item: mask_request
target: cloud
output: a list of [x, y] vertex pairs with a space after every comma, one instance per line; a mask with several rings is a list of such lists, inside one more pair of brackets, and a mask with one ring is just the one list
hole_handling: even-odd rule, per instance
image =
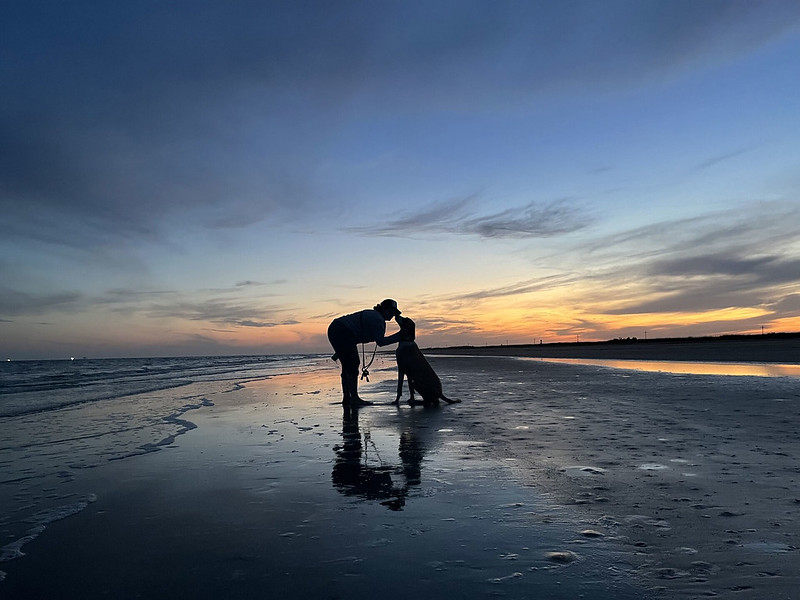
[[785, 295], [781, 300], [774, 305], [773, 308], [777, 313], [780, 313], [784, 316], [793, 316], [800, 315], [800, 293]]
[[240, 320], [238, 321], [229, 321], [229, 323], [241, 327], [270, 328], [283, 325], [295, 325], [301, 322], [293, 320], [288, 320], [277, 323], [275, 322], [262, 322], [247, 320]]
[[[763, 45], [797, 25], [800, 7], [796, 2], [753, 3], [718, 0], [651, 3], [632, 0], [609, 2], [421, 2], [346, 3], [277, 1], [191, 2], [59, 3], [31, 1], [1, 4], [0, 37], [5, 43], [0, 78], [11, 90], [0, 97], [0, 203], [2, 236], [89, 248], [122, 240], [158, 240], [170, 235], [175, 227], [242, 228], [258, 222], [288, 219], [325, 204], [319, 183], [310, 175], [325, 158], [329, 140], [351, 117], [352, 103], [364, 101], [388, 111], [490, 110], [499, 105], [522, 108], [569, 87], [587, 90], [633, 86], [699, 65], [726, 60]], [[460, 223], [462, 230], [489, 237], [548, 235], [575, 226], [574, 215], [532, 205], [516, 213]]]
[[409, 213], [384, 225], [379, 226], [357, 227], [349, 228], [347, 230], [376, 235], [401, 235], [408, 232], [434, 232], [456, 228], [463, 219], [467, 209], [475, 201], [476, 195], [463, 198], [456, 198], [432, 204], [420, 211], [413, 213]]
[[475, 234], [485, 237], [516, 238], [539, 237], [548, 237], [560, 234], [573, 232], [589, 225], [593, 220], [589, 215], [586, 208], [575, 206], [564, 200], [559, 200], [544, 204], [530, 203], [521, 209], [510, 209], [494, 215], [474, 218], [466, 221], [461, 228], [462, 232]]
[[644, 260], [657, 261], [666, 257], [675, 258], [696, 255], [710, 255], [757, 256], [790, 253], [790, 245], [797, 239], [794, 225], [800, 217], [800, 208], [792, 202], [770, 201], [744, 203], [727, 210], [710, 212], [688, 217], [650, 223], [644, 226], [587, 239], [572, 250], [584, 260], [591, 258], [593, 263], [613, 265], [623, 260], [627, 261], [626, 270]]
[[35, 294], [16, 290], [0, 286], [0, 315], [16, 317], [18, 316], [39, 315], [52, 311], [74, 311], [83, 295], [73, 292], [63, 292], [48, 294]]
[[269, 328], [285, 325], [298, 324], [294, 319], [276, 319], [275, 316], [283, 311], [279, 308], [264, 306], [261, 301], [257, 300], [251, 302], [243, 298], [232, 299], [208, 298], [204, 299], [186, 298], [184, 294], [172, 293], [165, 298], [154, 297], [148, 301], [143, 297], [134, 303], [121, 305], [116, 309], [120, 312], [133, 312], [142, 314], [152, 319], [173, 319], [206, 322], [224, 326], [256, 328]]
[[0, 316], [15, 317], [68, 312], [73, 313], [104, 309], [123, 315], [141, 314], [150, 319], [173, 319], [206, 322], [229, 327], [269, 328], [300, 323], [292, 318], [278, 317], [286, 311], [280, 307], [264, 305], [261, 299], [250, 300], [246, 298], [224, 299], [212, 296], [198, 299], [202, 292], [187, 294], [171, 290], [153, 290], [139, 291], [128, 289], [111, 289], [97, 296], [90, 296], [68, 292], [45, 294], [24, 293], [6, 288], [0, 288]]
[[679, 277], [689, 278], [696, 277], [704, 278], [708, 277], [723, 276], [727, 278], [739, 278], [743, 277], [762, 282], [777, 283], [783, 283], [800, 279], [800, 260], [792, 259], [783, 259], [777, 256], [746, 257], [726, 254], [703, 254], [655, 261], [649, 268], [649, 274], [656, 276]]
[[509, 285], [479, 290], [460, 295], [450, 296], [449, 300], [481, 300], [491, 298], [514, 296], [549, 290], [574, 283], [577, 278], [574, 274], [563, 274], [531, 279]]
[[609, 315], [626, 315], [666, 313], [670, 314], [683, 313], [697, 313], [739, 307], [751, 307], [763, 305], [767, 299], [764, 294], [764, 290], [754, 289], [750, 286], [738, 290], [732, 285], [715, 282], [708, 282], [701, 285], [684, 285], [678, 290], [675, 284], [671, 290], [650, 289], [652, 294], [661, 294], [658, 298], [642, 302], [640, 301], [624, 305], [618, 308], [607, 309], [602, 312]]
[[800, 221], [800, 207], [781, 203], [756, 203], [693, 218], [668, 220], [606, 236], [590, 238], [556, 256], [534, 256], [534, 265], [559, 266], [558, 274], [524, 279], [514, 283], [438, 298], [436, 302], [474, 303], [495, 298], [522, 298], [528, 295], [536, 307], [543, 293], [554, 303], [553, 297], [579, 298], [580, 310], [596, 316], [581, 324], [576, 317], [563, 332], [603, 331], [604, 315], [619, 315], [699, 313], [740, 308], [764, 310], [776, 318], [796, 315], [800, 310], [800, 260], [795, 257], [796, 223]]
[[736, 158], [753, 150], [756, 146], [749, 146], [751, 147], [742, 148], [708, 158], [695, 166], [692, 171], [697, 172], [705, 170], [718, 164], [734, 158]]
[[783, 295], [787, 286], [800, 285], [800, 260], [771, 256], [754, 258], [731, 255], [704, 255], [700, 254], [670, 259], [653, 261], [644, 267], [646, 286], [651, 294], [659, 294], [657, 298], [631, 304], [607, 312], [611, 314], [621, 314], [704, 311], [736, 307], [768, 306]]
[[549, 237], [572, 232], [585, 228], [594, 220], [585, 208], [566, 200], [559, 200], [543, 203], [532, 202], [522, 207], [511, 208], [489, 215], [476, 215], [473, 206], [477, 197], [471, 196], [437, 203], [420, 211], [406, 214], [400, 218], [377, 225], [347, 228], [346, 231], [365, 235], [402, 237], [429, 234], [433, 235], [443, 233], [475, 236], [485, 238], [509, 238], [516, 239]]
[[596, 273], [585, 273], [599, 283], [636, 290], [632, 296], [639, 299], [606, 310], [606, 314], [634, 314], [668, 312], [697, 312], [735, 307], [760, 307], [779, 306], [781, 299], [800, 285], [800, 261], [794, 255], [793, 247], [796, 239], [796, 224], [800, 218], [800, 208], [782, 203], [755, 203], [751, 205], [694, 218], [662, 222], [590, 242], [581, 250], [576, 250], [579, 257], [585, 250], [594, 258]]

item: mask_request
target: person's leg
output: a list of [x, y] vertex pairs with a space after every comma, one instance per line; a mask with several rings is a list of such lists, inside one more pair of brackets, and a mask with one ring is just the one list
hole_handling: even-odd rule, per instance
[[372, 404], [372, 402], [366, 401], [360, 398], [358, 394], [359, 368], [360, 362], [358, 358], [357, 348], [355, 354], [356, 359], [347, 369], [343, 362], [343, 381], [346, 382], [350, 405], [355, 406]]
[[357, 389], [360, 360], [356, 341], [350, 332], [344, 327], [334, 321], [328, 329], [329, 340], [341, 365], [342, 403], [346, 405], [356, 405], [365, 402], [358, 398], [358, 393]]
[[357, 396], [357, 391], [354, 393], [352, 382], [355, 373], [357, 377], [359, 363], [357, 349], [353, 352], [345, 348], [340, 348], [338, 352], [341, 365], [341, 378], [344, 404], [349, 404], [353, 398]]
[[353, 342], [348, 345], [338, 345], [337, 350], [342, 369], [341, 373], [343, 393], [343, 403], [353, 406], [371, 404], [359, 398], [358, 391], [358, 385], [360, 369], [360, 359], [357, 345]]

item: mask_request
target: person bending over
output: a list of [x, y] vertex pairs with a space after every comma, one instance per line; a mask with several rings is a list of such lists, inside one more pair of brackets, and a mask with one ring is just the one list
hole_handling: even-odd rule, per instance
[[385, 333], [386, 329], [386, 322], [401, 314], [396, 301], [387, 298], [373, 308], [342, 316], [333, 320], [328, 329], [328, 338], [335, 352], [334, 358], [340, 360], [343, 398], [342, 403], [347, 406], [360, 406], [372, 403], [358, 397], [358, 384], [360, 360], [357, 345], [361, 343], [376, 342], [379, 347], [399, 342], [400, 338], [399, 331], [387, 337]]

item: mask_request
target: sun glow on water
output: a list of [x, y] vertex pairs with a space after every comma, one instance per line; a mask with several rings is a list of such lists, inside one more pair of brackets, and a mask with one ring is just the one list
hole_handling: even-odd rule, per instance
[[530, 360], [570, 364], [579, 364], [640, 371], [700, 375], [754, 376], [761, 377], [800, 377], [800, 364], [742, 363], [665, 361], [598, 359], [540, 358]]

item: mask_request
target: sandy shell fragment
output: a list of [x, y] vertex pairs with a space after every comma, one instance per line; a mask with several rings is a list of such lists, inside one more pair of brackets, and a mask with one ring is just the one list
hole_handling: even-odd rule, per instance
[[545, 558], [550, 561], [561, 564], [568, 564], [574, 562], [579, 557], [574, 552], [568, 551], [552, 551], [545, 554]]
[[604, 534], [598, 531], [590, 529], [587, 529], [582, 531], [581, 530], [580, 534], [585, 537], [594, 538], [604, 537]]

